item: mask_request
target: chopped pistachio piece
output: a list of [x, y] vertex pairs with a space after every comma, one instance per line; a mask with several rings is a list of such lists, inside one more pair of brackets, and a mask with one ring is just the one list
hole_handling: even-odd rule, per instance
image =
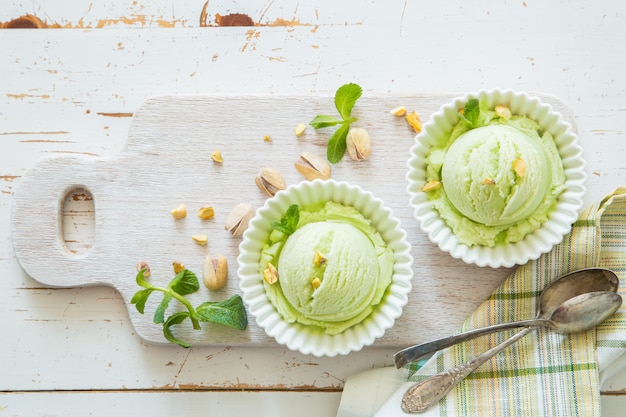
[[186, 207], [183, 203], [181, 205], [171, 211], [171, 215], [172, 215], [174, 219], [178, 220], [186, 217], [187, 213]]
[[270, 263], [268, 263], [268, 267], [263, 271], [263, 277], [266, 282], [271, 285], [277, 282], [279, 277], [278, 272], [274, 265]]
[[410, 127], [417, 133], [420, 133], [422, 128], [422, 124], [419, 116], [415, 111], [411, 111], [413, 112], [406, 114], [405, 118]]
[[215, 150], [217, 151], [212, 152], [211, 157], [215, 163], [221, 163], [223, 162], [223, 158], [220, 151], [219, 150]]
[[433, 191], [439, 189], [442, 185], [440, 181], [435, 180], [431, 180], [426, 183], [421, 189], [422, 192], [426, 192]]
[[513, 163], [513, 169], [517, 174], [519, 177], [523, 177], [525, 175], [527, 166], [525, 161], [524, 161], [521, 157], [516, 159]]

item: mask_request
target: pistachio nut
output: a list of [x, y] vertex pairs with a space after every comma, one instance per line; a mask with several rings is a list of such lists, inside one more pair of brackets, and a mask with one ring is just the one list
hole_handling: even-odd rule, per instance
[[137, 271], [144, 271], [143, 274], [144, 278], [146, 278], [150, 277], [151, 271], [149, 266], [146, 261], [140, 261], [137, 265]]
[[431, 180], [426, 183], [421, 189], [422, 192], [427, 192], [436, 190], [441, 188], [442, 186], [441, 182], [436, 180]]
[[326, 160], [314, 154], [307, 152], [300, 153], [300, 159], [295, 163], [295, 167], [307, 180], [321, 179], [325, 180], [330, 178], [331, 172], [331, 168]]
[[276, 283], [278, 281], [279, 277], [278, 272], [276, 268], [273, 264], [269, 263], [268, 262], [268, 266], [263, 272], [263, 277], [266, 282], [271, 285]]
[[306, 126], [304, 123], [300, 123], [294, 128], [294, 132], [296, 136], [296, 137], [300, 137], [304, 134], [306, 130]]
[[204, 259], [203, 268], [203, 284], [210, 290], [215, 291], [223, 288], [226, 284], [228, 273], [228, 264], [225, 256], [221, 255], [214, 259], [209, 253]]
[[174, 219], [179, 220], [186, 217], [187, 213], [187, 210], [185, 204], [181, 204], [181, 205], [171, 211], [171, 215], [172, 215]]
[[214, 208], [209, 205], [205, 205], [207, 206], [204, 206], [199, 209], [197, 214], [199, 218], [203, 219], [201, 220], [206, 220], [214, 218], [215, 214]]
[[319, 267], [323, 265], [327, 260], [327, 258], [320, 252], [316, 248], [313, 261], [314, 266]]
[[223, 163], [223, 158], [221, 152], [218, 150], [214, 150], [216, 151], [212, 152], [211, 157], [215, 163]]
[[207, 244], [208, 242], [208, 236], [205, 234], [199, 234], [195, 235], [192, 235], [192, 240], [193, 240], [199, 245], [203, 246]]
[[182, 262], [178, 261], [173, 261], [172, 264], [175, 275], [181, 272], [185, 269], [185, 265]]
[[255, 211], [250, 203], [240, 203], [235, 206], [230, 213], [227, 218], [225, 224], [225, 229], [230, 231], [233, 236], [241, 236], [248, 226], [249, 221], [254, 217]]
[[407, 112], [407, 110], [405, 107], [401, 106], [399, 107], [397, 107], [391, 110], [390, 113], [398, 117], [404, 116]]
[[348, 153], [353, 160], [360, 161], [367, 159], [371, 154], [371, 141], [369, 133], [364, 128], [351, 128], [348, 133], [346, 139], [346, 145]]
[[526, 172], [527, 166], [525, 161], [520, 157], [513, 162], [513, 168], [516, 173], [520, 178], [524, 176]]
[[508, 120], [512, 117], [512, 113], [509, 107], [505, 105], [496, 105], [494, 108], [495, 113], [500, 117], [506, 120]]
[[256, 176], [255, 181], [259, 189], [270, 196], [274, 196], [277, 192], [286, 188], [286, 184], [281, 174], [276, 170], [272, 168], [261, 168], [260, 173]]
[[411, 111], [413, 112], [405, 114], [405, 119], [410, 127], [417, 133], [420, 133], [422, 128], [422, 124], [419, 116], [415, 111]]

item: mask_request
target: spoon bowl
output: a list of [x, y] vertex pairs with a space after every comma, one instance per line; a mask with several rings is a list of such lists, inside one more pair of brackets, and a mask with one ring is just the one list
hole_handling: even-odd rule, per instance
[[615, 292], [597, 291], [578, 295], [566, 301], [557, 309], [553, 313], [549, 321], [551, 327], [561, 333], [576, 333], [590, 329], [600, 324], [613, 315], [622, 306], [622, 297]]
[[616, 292], [619, 286], [619, 279], [614, 271], [604, 268], [587, 268], [570, 272], [562, 276], [545, 287], [540, 296], [538, 307], [538, 317], [542, 314], [546, 316], [552, 315], [553, 311], [566, 301], [579, 295], [591, 292], [604, 291]]

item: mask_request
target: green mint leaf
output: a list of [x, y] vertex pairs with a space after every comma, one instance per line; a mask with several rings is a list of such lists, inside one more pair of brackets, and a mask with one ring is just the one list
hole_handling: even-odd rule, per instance
[[332, 116], [324, 115], [319, 115], [312, 119], [309, 124], [315, 129], [326, 127], [334, 126], [342, 123], [342, 121]]
[[350, 127], [350, 123], [344, 123], [336, 130], [329, 140], [327, 146], [327, 157], [328, 161], [332, 164], [338, 163], [343, 157], [346, 151], [346, 138]]
[[219, 324], [241, 330], [244, 330], [247, 326], [247, 316], [241, 296], [235, 295], [228, 299], [220, 302], [206, 302], [197, 307], [196, 310], [198, 316], [201, 321], [210, 322]]
[[136, 278], [136, 283], [141, 287], [146, 288], [150, 288], [153, 286], [145, 279], [144, 272], [144, 268], [137, 273]]
[[167, 321], [165, 321], [163, 328], [163, 333], [165, 338], [172, 343], [177, 344], [185, 348], [190, 348], [191, 345], [177, 338], [172, 334], [171, 329], [172, 326], [182, 323], [186, 319], [190, 317], [188, 311], [181, 311], [174, 314], [168, 317]]
[[480, 114], [480, 108], [478, 99], [471, 99], [467, 101], [464, 107], [464, 113], [459, 113], [459, 116], [465, 123], [469, 128], [473, 128], [477, 127], [477, 124], [479, 120]]
[[287, 219], [287, 223], [289, 226], [291, 230], [295, 231], [297, 227], [299, 220], [299, 208], [297, 204], [293, 204], [288, 207], [286, 214]]
[[271, 227], [284, 233], [288, 235], [292, 234], [296, 230], [299, 220], [299, 209], [298, 205], [294, 204], [287, 209], [285, 216], [281, 218], [280, 222], [275, 221], [271, 222]]
[[144, 314], [145, 305], [150, 295], [154, 290], [150, 288], [146, 288], [148, 289], [143, 289], [136, 292], [133, 296], [130, 302], [135, 305], [136, 308], [139, 313]]
[[340, 120], [332, 116], [324, 115], [317, 115], [310, 123], [315, 129], [325, 127], [341, 125], [334, 133], [329, 140], [327, 146], [327, 157], [328, 161], [334, 164], [342, 160], [346, 150], [346, 138], [351, 123], [358, 119], [351, 117], [352, 109], [362, 94], [362, 88], [358, 85], [354, 83], [349, 83], [343, 85], [337, 89], [334, 99], [336, 108], [340, 115], [342, 120]]
[[362, 88], [358, 85], [353, 83], [349, 83], [341, 86], [336, 92], [335, 97], [335, 105], [339, 113], [342, 117], [345, 120], [349, 119], [352, 110], [357, 100], [361, 97], [362, 93]]
[[165, 322], [164, 315], [165, 317], [165, 311], [167, 310], [169, 303], [173, 297], [171, 293], [167, 292], [169, 293], [164, 293], [164, 296], [162, 300], [155, 311], [153, 318], [153, 322], [157, 324]]
[[181, 295], [186, 295], [191, 294], [195, 292], [199, 289], [199, 282], [197, 276], [192, 272], [186, 269], [177, 274], [168, 286], [172, 290]]

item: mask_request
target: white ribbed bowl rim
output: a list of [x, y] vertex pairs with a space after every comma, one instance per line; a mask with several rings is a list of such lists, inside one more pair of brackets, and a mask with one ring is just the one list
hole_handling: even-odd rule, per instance
[[[492, 89], [469, 93], [444, 105], [423, 125], [422, 130], [415, 138], [415, 144], [411, 147], [407, 174], [409, 201], [422, 230], [427, 234], [430, 240], [455, 258], [480, 266], [501, 267], [512, 267], [538, 258], [542, 254], [550, 251], [556, 244], [560, 243], [578, 217], [579, 211], [582, 207], [586, 181], [585, 164], [578, 138], [571, 125], [548, 103], [526, 93], [509, 90]], [[446, 135], [459, 120], [458, 109], [463, 108], [466, 102], [473, 98], [477, 98], [491, 108], [498, 104], [508, 105], [514, 114], [523, 114], [538, 122], [541, 127], [552, 134], [563, 162], [565, 177], [565, 189], [559, 197], [556, 208], [541, 228], [528, 235], [521, 241], [504, 246], [489, 247], [483, 246], [469, 246], [458, 242], [452, 231], [440, 217], [421, 188], [425, 184], [426, 172], [425, 158], [429, 150], [442, 135]]]
[[[250, 222], [239, 246], [238, 272], [243, 299], [249, 312], [261, 328], [278, 342], [292, 350], [318, 357], [344, 355], [372, 344], [385, 333], [402, 313], [412, 287], [413, 275], [411, 249], [406, 233], [401, 227], [399, 219], [395, 217], [390, 209], [384, 206], [384, 202], [358, 186], [332, 180], [305, 181], [291, 186], [267, 200]], [[267, 298], [259, 270], [260, 255], [262, 247], [271, 231], [270, 222], [281, 218], [291, 204], [306, 206], [322, 201], [332, 201], [354, 207], [370, 220], [394, 253], [394, 264], [392, 281], [383, 300], [365, 320], [337, 335], [328, 335], [312, 326], [307, 326], [297, 323], [288, 323], [284, 321]]]

